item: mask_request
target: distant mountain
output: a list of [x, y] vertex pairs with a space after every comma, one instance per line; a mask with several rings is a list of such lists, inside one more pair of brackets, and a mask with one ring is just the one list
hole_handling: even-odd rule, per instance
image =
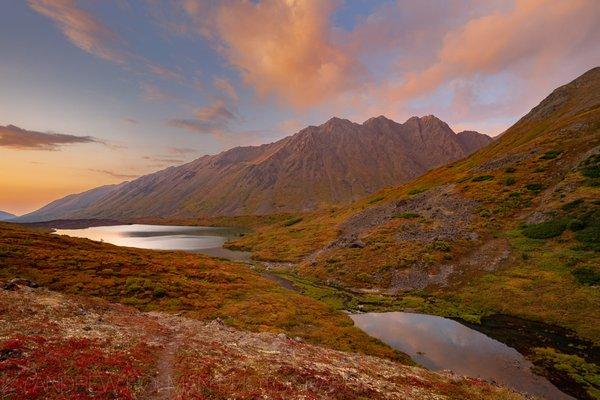
[[256, 214], [317, 209], [322, 206], [354, 200], [387, 186], [407, 181], [434, 167], [462, 158], [492, 141], [491, 137], [475, 132], [462, 132], [458, 135], [444, 122], [434, 116], [414, 117], [401, 124], [381, 116], [359, 124], [344, 119], [334, 118], [319, 126], [310, 126], [291, 136], [270, 144], [234, 148], [216, 155], [203, 157], [184, 165], [163, 170], [117, 186], [103, 187], [58, 200], [22, 218], [26, 221], [65, 218], [123, 218], [147, 216], [178, 216]]
[[1, 211], [0, 212], [0, 221], [3, 221], [15, 218], [17, 216], [15, 215], [7, 212]]
[[56, 200], [33, 212], [17, 218], [17, 222], [24, 222], [47, 221], [58, 219], [64, 219], [75, 210], [79, 210], [87, 208], [103, 197], [126, 184], [127, 182], [119, 184], [107, 185], [96, 188], [77, 194], [72, 194], [60, 199]]

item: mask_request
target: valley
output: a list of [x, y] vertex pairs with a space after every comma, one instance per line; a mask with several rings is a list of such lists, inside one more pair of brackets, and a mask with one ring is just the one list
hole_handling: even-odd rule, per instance
[[[27, 226], [0, 222], [0, 279], [5, 286], [1, 295], [19, 302], [41, 304], [34, 312], [59, 318], [63, 304], [101, 305], [106, 312], [128, 315], [110, 330], [125, 334], [144, 329], [118, 363], [136, 371], [106, 393], [122, 390], [130, 398], [174, 398], [209, 390], [215, 398], [234, 392], [247, 399], [256, 391], [271, 396], [341, 398], [427, 398], [439, 392], [445, 398], [520, 398], [519, 394], [494, 385], [494, 374], [486, 376], [489, 382], [449, 375], [429, 364], [438, 373], [413, 366], [429, 352], [435, 353], [435, 342], [421, 343], [418, 350], [395, 344], [403, 329], [386, 336], [384, 327], [359, 329], [354, 322], [383, 313], [401, 312], [426, 318], [449, 317], [444, 326], [458, 326], [504, 354], [511, 353], [516, 372], [499, 379], [501, 384], [549, 398], [597, 399], [600, 325], [598, 235], [599, 230], [598, 171], [600, 140], [600, 68], [596, 68], [555, 91], [495, 141], [471, 155], [433, 169], [405, 183], [377, 183], [357, 198], [327, 198], [326, 206], [312, 207], [290, 200], [290, 207], [213, 209], [212, 214], [186, 208], [182, 214], [141, 207], [139, 212], [90, 211], [104, 202], [108, 210], [118, 210], [116, 188], [138, 188], [134, 200], [156, 183], [159, 175], [143, 177], [132, 186], [123, 184], [61, 199], [22, 219], [43, 218]], [[34, 380], [14, 365], [35, 362], [36, 352], [48, 351], [38, 339], [43, 323], [21, 322], [16, 313], [3, 331], [10, 379]], [[231, 344], [241, 339], [250, 352], [272, 352], [274, 359], [293, 356], [294, 364], [279, 365], [277, 371], [247, 366], [226, 374], [243, 374], [245, 383], [235, 387], [217, 378], [231, 353]], [[277, 148], [295, 140], [315, 138], [319, 130], [333, 136], [374, 124], [401, 130], [412, 124], [443, 130], [445, 124], [431, 116], [398, 124], [381, 117], [360, 125], [336, 119], [272, 145]], [[83, 341], [64, 351], [82, 358], [88, 350], [114, 352], [108, 339], [78, 332]], [[349, 356], [357, 366], [379, 362], [386, 384], [359, 368], [350, 380], [338, 367]], [[60, 323], [51, 329], [58, 347], [75, 345]], [[327, 355], [323, 371], [301, 363], [317, 351]], [[267, 386], [263, 373], [275, 377], [280, 386]], [[219, 338], [206, 349], [201, 334]], [[336, 382], [337, 392], [329, 392], [320, 382]], [[262, 360], [261, 356], [247, 353], [233, 358]], [[14, 392], [11, 398], [27, 398], [23, 392]], [[198, 376], [205, 376], [202, 386], [197, 387]], [[18, 331], [31, 332], [31, 336], [18, 336]], [[305, 392], [297, 391], [300, 378]], [[173, 182], [170, 172], [163, 179]], [[235, 150], [253, 153], [257, 149]]]

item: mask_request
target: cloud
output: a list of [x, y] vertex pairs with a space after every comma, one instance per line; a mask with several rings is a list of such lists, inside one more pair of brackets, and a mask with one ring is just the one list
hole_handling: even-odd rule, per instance
[[229, 109], [223, 99], [218, 99], [210, 105], [199, 109], [196, 113], [194, 118], [182, 119], [171, 119], [166, 122], [168, 126], [179, 128], [198, 133], [220, 134], [229, 129], [231, 123], [238, 120], [237, 114]]
[[227, 78], [223, 77], [213, 77], [213, 86], [218, 89], [226, 95], [234, 102], [238, 102], [239, 98], [235, 88]]
[[180, 100], [176, 96], [168, 92], [153, 84], [147, 83], [142, 83], [138, 86], [140, 86], [141, 94], [142, 99], [149, 101], [159, 101], [159, 102]]
[[126, 53], [121, 49], [121, 45], [116, 34], [101, 22], [92, 14], [80, 8], [76, 5], [74, 0], [29, 0], [28, 3], [32, 9], [53, 20], [58, 26], [61, 31], [74, 45], [87, 52], [104, 59], [120, 64], [124, 64], [127, 58]]
[[300, 108], [324, 101], [342, 92], [359, 86], [365, 72], [360, 63], [336, 43], [329, 20], [337, 2], [328, 0], [319, 1], [303, 0], [290, 1], [264, 0], [259, 2], [239, 1], [208, 2], [187, 0], [183, 2], [183, 8], [193, 20], [198, 33], [210, 39], [219, 52], [224, 55], [231, 66], [238, 70], [246, 84], [251, 85], [259, 96], [275, 95], [292, 105]]
[[122, 39], [111, 29], [90, 12], [78, 6], [74, 0], [28, 0], [29, 6], [35, 11], [53, 20], [66, 38], [73, 44], [82, 50], [97, 57], [110, 61], [140, 74], [149, 74], [165, 80], [172, 80], [179, 83], [184, 83], [185, 77], [179, 69], [171, 69], [157, 64], [136, 53], [129, 50]]
[[130, 174], [126, 174], [103, 169], [88, 169], [89, 171], [98, 173], [110, 176], [111, 177], [119, 179], [134, 179], [140, 176], [138, 175]]
[[62, 146], [71, 144], [88, 143], [105, 143], [100, 140], [90, 136], [78, 136], [66, 134], [54, 133], [48, 133], [26, 130], [13, 125], [0, 126], [0, 147], [6, 147], [21, 150], [56, 150]]
[[421, 70], [414, 70], [402, 77], [402, 83], [393, 86], [389, 92], [389, 97], [394, 100], [403, 100], [425, 95], [454, 80], [501, 73], [512, 69], [520, 75], [534, 80], [547, 79], [548, 75], [561, 68], [560, 61], [576, 60], [577, 53], [588, 53], [588, 60], [597, 59], [600, 54], [597, 44], [600, 40], [600, 31], [596, 28], [600, 23], [600, 12], [596, 0], [575, 0], [567, 2], [548, 0], [522, 0], [515, 3], [513, 8], [505, 12], [494, 12], [487, 15], [472, 19], [458, 28], [447, 32], [444, 37], [435, 61]]
[[166, 149], [168, 153], [181, 155], [198, 153], [196, 149], [188, 148], [173, 147], [169, 147]]
[[121, 120], [124, 122], [131, 124], [138, 124], [139, 122], [138, 120], [130, 117], [123, 117]]

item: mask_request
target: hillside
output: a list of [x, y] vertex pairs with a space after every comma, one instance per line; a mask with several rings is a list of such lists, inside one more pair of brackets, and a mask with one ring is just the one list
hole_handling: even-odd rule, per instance
[[[486, 315], [500, 313], [555, 325], [575, 331], [570, 333], [600, 344], [600, 247], [600, 184], [600, 68], [594, 68], [568, 84], [557, 89], [489, 146], [465, 159], [431, 171], [407, 184], [381, 191], [351, 205], [323, 212], [296, 216], [292, 223], [273, 223], [229, 245], [251, 251], [257, 259], [285, 262], [279, 272], [304, 283], [311, 282], [319, 288], [305, 291], [323, 299], [334, 296], [339, 287], [367, 294], [365, 308], [380, 304], [389, 309], [408, 309], [457, 317], [476, 322]], [[566, 377], [550, 377], [558, 384], [578, 382], [579, 388], [571, 392], [579, 398], [596, 398], [600, 393], [598, 383], [598, 351], [576, 355], [568, 348], [552, 353], [533, 345], [525, 352], [548, 374], [569, 371]]]
[[0, 322], [0, 397], [12, 399], [226, 399], [251, 399], [258, 398], [281, 399], [437, 399], [444, 400], [474, 398], [481, 399], [523, 399], [523, 396], [478, 380], [445, 373], [437, 373], [375, 357], [337, 351], [304, 343], [281, 334], [247, 332], [225, 326], [219, 320], [202, 321], [156, 312], [142, 313], [132, 308], [95, 299], [62, 295], [45, 289], [35, 289], [23, 286], [12, 286], [8, 290], [0, 289], [0, 307], [3, 317]]
[[0, 221], [4, 220], [8, 220], [16, 217], [16, 215], [7, 212], [1, 211], [0, 212]]
[[264, 214], [278, 212], [312, 210], [328, 205], [356, 200], [384, 187], [410, 180], [431, 168], [462, 158], [492, 141], [490, 137], [474, 132], [462, 132], [456, 135], [447, 124], [433, 116], [412, 117], [402, 125], [381, 116], [359, 124], [335, 117], [319, 127], [311, 126], [277, 142], [260, 146], [235, 148], [213, 156], [205, 156], [182, 166], [173, 167], [118, 185], [102, 187], [55, 201], [36, 211], [19, 218], [19, 222], [81, 218], [196, 217], [202, 215], [215, 215]]

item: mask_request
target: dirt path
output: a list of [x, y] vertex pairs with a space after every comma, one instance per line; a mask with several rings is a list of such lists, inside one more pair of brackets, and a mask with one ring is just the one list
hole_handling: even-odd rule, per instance
[[180, 327], [169, 324], [169, 321], [161, 321], [161, 324], [168, 326], [169, 334], [163, 339], [164, 343], [164, 347], [159, 355], [156, 370], [156, 375], [148, 390], [148, 400], [169, 400], [173, 398], [175, 393], [174, 367], [176, 355], [182, 343], [184, 337]]

